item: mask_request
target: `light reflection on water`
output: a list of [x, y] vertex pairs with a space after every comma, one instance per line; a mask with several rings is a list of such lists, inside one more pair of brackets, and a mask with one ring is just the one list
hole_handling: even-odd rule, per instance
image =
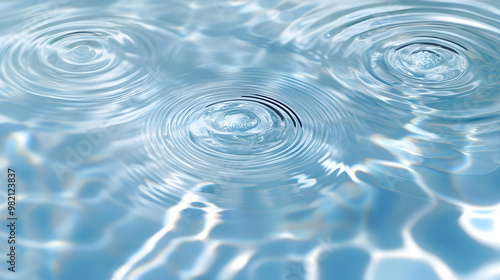
[[75, 1], [7, 2], [0, 4], [4, 16], [0, 20], [0, 166], [18, 171], [18, 274], [0, 270], [1, 279], [471, 279], [500, 279], [499, 167], [500, 163], [499, 120], [500, 27], [498, 5], [479, 2], [396, 1], [343, 3], [335, 1], [215, 1], [79, 2]]

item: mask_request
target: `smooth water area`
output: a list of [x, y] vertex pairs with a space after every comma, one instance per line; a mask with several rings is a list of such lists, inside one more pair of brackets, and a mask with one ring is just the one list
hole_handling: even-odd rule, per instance
[[[42, 1], [0, 1], [0, 170], [16, 169], [17, 183], [17, 272], [7, 271], [7, 227], [0, 228], [1, 279], [197, 279], [315, 280], [319, 279], [418, 280], [500, 280], [500, 1], [297, 1], [293, 0], [99, 1], [46, 0]], [[8, 205], [5, 191], [0, 202], [0, 217], [6, 222]], [[7, 183], [7, 172], [0, 172], [0, 180]]]

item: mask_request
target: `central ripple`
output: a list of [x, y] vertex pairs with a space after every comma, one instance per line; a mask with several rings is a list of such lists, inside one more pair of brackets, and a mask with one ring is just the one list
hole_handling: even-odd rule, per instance
[[410, 55], [409, 59], [412, 64], [423, 69], [431, 69], [435, 67], [440, 64], [441, 60], [441, 56], [431, 51], [416, 51]]
[[74, 47], [71, 50], [66, 53], [66, 56], [73, 61], [79, 63], [84, 63], [89, 61], [93, 59], [96, 55], [96, 51], [92, 49], [91, 48], [90, 46], [86, 45], [78, 45]]
[[190, 125], [191, 138], [219, 151], [232, 153], [238, 151], [244, 150], [250, 153], [266, 151], [271, 146], [277, 145], [281, 140], [286, 138], [285, 135], [290, 128], [285, 121], [271, 109], [258, 103], [244, 100], [228, 100], [207, 107], [202, 111], [197, 119]]
[[216, 121], [217, 125], [223, 130], [229, 131], [231, 132], [246, 131], [255, 127], [259, 124], [259, 119], [257, 115], [252, 112], [244, 110], [234, 110], [226, 113], [220, 116]]
[[398, 73], [404, 76], [416, 79], [422, 82], [437, 82], [450, 81], [460, 76], [466, 69], [468, 65], [467, 61], [464, 56], [459, 53], [456, 49], [460, 49], [456, 46], [448, 46], [435, 43], [417, 42], [404, 45], [393, 50], [387, 55], [388, 64]]

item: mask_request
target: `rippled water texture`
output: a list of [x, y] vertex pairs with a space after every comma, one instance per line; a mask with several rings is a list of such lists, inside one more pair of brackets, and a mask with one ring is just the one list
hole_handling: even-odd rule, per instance
[[[366, 280], [434, 279], [499, 280], [500, 276], [500, 5], [494, 1], [267, 1], [233, 0], [184, 1], [44, 1], [0, 1], [0, 167], [16, 169], [17, 185], [16, 274], [7, 270], [6, 261], [8, 232], [0, 228], [2, 261], [0, 279], [147, 279]], [[8, 203], [2, 198], [0, 216], [6, 222]], [[8, 182], [4, 171], [1, 181]]]

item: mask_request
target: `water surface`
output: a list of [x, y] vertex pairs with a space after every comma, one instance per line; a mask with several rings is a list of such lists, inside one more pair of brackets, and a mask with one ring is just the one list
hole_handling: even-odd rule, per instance
[[[443, 279], [500, 280], [500, 141], [500, 9], [496, 2], [476, 1], [292, 1], [209, 0], [203, 1], [57, 1], [5, 1], [0, 3], [0, 167], [17, 171], [17, 244], [18, 272], [0, 271], [1, 279], [312, 279]], [[7, 202], [2, 198], [1, 215], [7, 219]], [[0, 234], [5, 241], [9, 234], [2, 228]]]

